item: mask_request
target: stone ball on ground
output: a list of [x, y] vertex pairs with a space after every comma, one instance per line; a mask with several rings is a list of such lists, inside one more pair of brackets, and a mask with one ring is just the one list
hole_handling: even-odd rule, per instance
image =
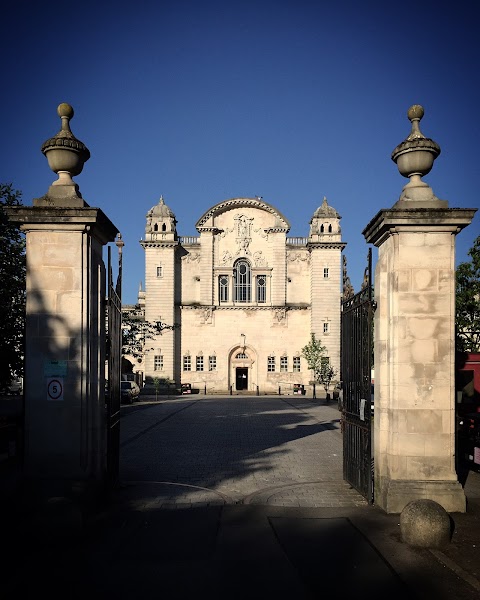
[[427, 499], [417, 499], [408, 503], [402, 511], [400, 517], [400, 523], [402, 539], [407, 544], [419, 547], [440, 549], [448, 544], [451, 538], [450, 517], [444, 508], [435, 501]]

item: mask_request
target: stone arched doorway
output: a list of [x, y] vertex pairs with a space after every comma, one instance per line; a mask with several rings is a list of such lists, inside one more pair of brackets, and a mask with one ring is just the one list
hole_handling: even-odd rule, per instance
[[256, 353], [253, 348], [246, 346], [236, 346], [230, 351], [229, 362], [229, 387], [235, 391], [240, 392], [256, 391], [258, 383]]

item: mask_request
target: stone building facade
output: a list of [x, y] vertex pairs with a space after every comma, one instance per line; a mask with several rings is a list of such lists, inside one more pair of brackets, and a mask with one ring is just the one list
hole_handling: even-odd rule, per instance
[[135, 370], [142, 371], [145, 380], [155, 377], [169, 379], [177, 385], [187, 382], [210, 393], [240, 391], [266, 393], [282, 390], [288, 392], [297, 383], [308, 385], [313, 376], [300, 352], [314, 334], [327, 349], [330, 364], [339, 371], [340, 364], [341, 253], [346, 244], [341, 239], [340, 214], [324, 200], [310, 219], [309, 237], [288, 237], [290, 225], [285, 216], [260, 198], [235, 198], [223, 201], [207, 210], [196, 222], [197, 237], [182, 237], [177, 234], [177, 220], [162, 198], [148, 213], [144, 239], [140, 242], [145, 252], [145, 291], [139, 291], [139, 303], [147, 321], [179, 325], [172, 331], [165, 331], [152, 341], [141, 362], [136, 361]]

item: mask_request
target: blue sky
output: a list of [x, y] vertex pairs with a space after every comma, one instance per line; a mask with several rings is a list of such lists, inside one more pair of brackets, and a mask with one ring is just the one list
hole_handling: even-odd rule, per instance
[[[411, 131], [406, 112], [413, 103], [426, 108], [420, 130], [439, 144], [442, 151], [426, 181], [450, 207], [479, 208], [477, 147], [480, 141], [478, 74], [479, 52], [476, 1], [397, 3], [385, 1], [231, 1], [199, 0], [64, 3], [9, 0], [3, 3], [1, 48], [2, 68], [0, 182], [11, 183], [21, 192], [27, 206], [56, 179], [39, 147], [60, 129], [57, 104], [68, 101], [75, 109], [72, 131], [92, 152], [82, 174], [75, 178], [89, 206], [100, 207], [120, 230], [125, 240], [123, 302], [135, 303], [139, 282], [144, 280], [143, 250], [138, 242], [144, 233], [146, 213], [162, 196], [177, 216], [179, 235], [196, 235], [195, 222], [208, 208], [228, 198], [257, 195], [280, 210], [291, 223], [290, 236], [307, 236], [310, 217], [325, 197], [340, 212], [350, 278], [358, 291], [366, 263], [367, 247], [361, 232], [378, 210], [393, 206], [406, 182], [391, 159], [391, 152]], [[457, 263], [468, 259], [467, 252], [480, 232], [478, 212], [472, 224], [457, 236]]]

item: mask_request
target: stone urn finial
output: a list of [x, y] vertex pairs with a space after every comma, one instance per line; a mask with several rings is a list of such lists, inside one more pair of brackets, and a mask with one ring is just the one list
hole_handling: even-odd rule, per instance
[[58, 179], [51, 185], [75, 186], [71, 176], [76, 176], [82, 172], [84, 164], [90, 157], [90, 153], [86, 146], [79, 140], [75, 137], [71, 131], [69, 121], [74, 117], [74, 110], [68, 103], [63, 103], [58, 106], [57, 112], [61, 119], [62, 123], [61, 130], [53, 137], [44, 142], [41, 149], [43, 154], [46, 156], [50, 167], [54, 172], [58, 174]]
[[441, 151], [440, 146], [433, 140], [424, 136], [420, 130], [419, 124], [424, 115], [424, 108], [420, 105], [414, 105], [409, 108], [407, 115], [412, 125], [411, 132], [407, 138], [393, 150], [391, 157], [396, 164], [401, 175], [411, 180], [405, 186], [399, 199], [400, 203], [412, 202], [412, 207], [424, 208], [432, 206], [432, 202], [444, 205], [445, 201], [438, 200], [430, 186], [421, 179], [432, 170], [434, 161], [439, 155]]

